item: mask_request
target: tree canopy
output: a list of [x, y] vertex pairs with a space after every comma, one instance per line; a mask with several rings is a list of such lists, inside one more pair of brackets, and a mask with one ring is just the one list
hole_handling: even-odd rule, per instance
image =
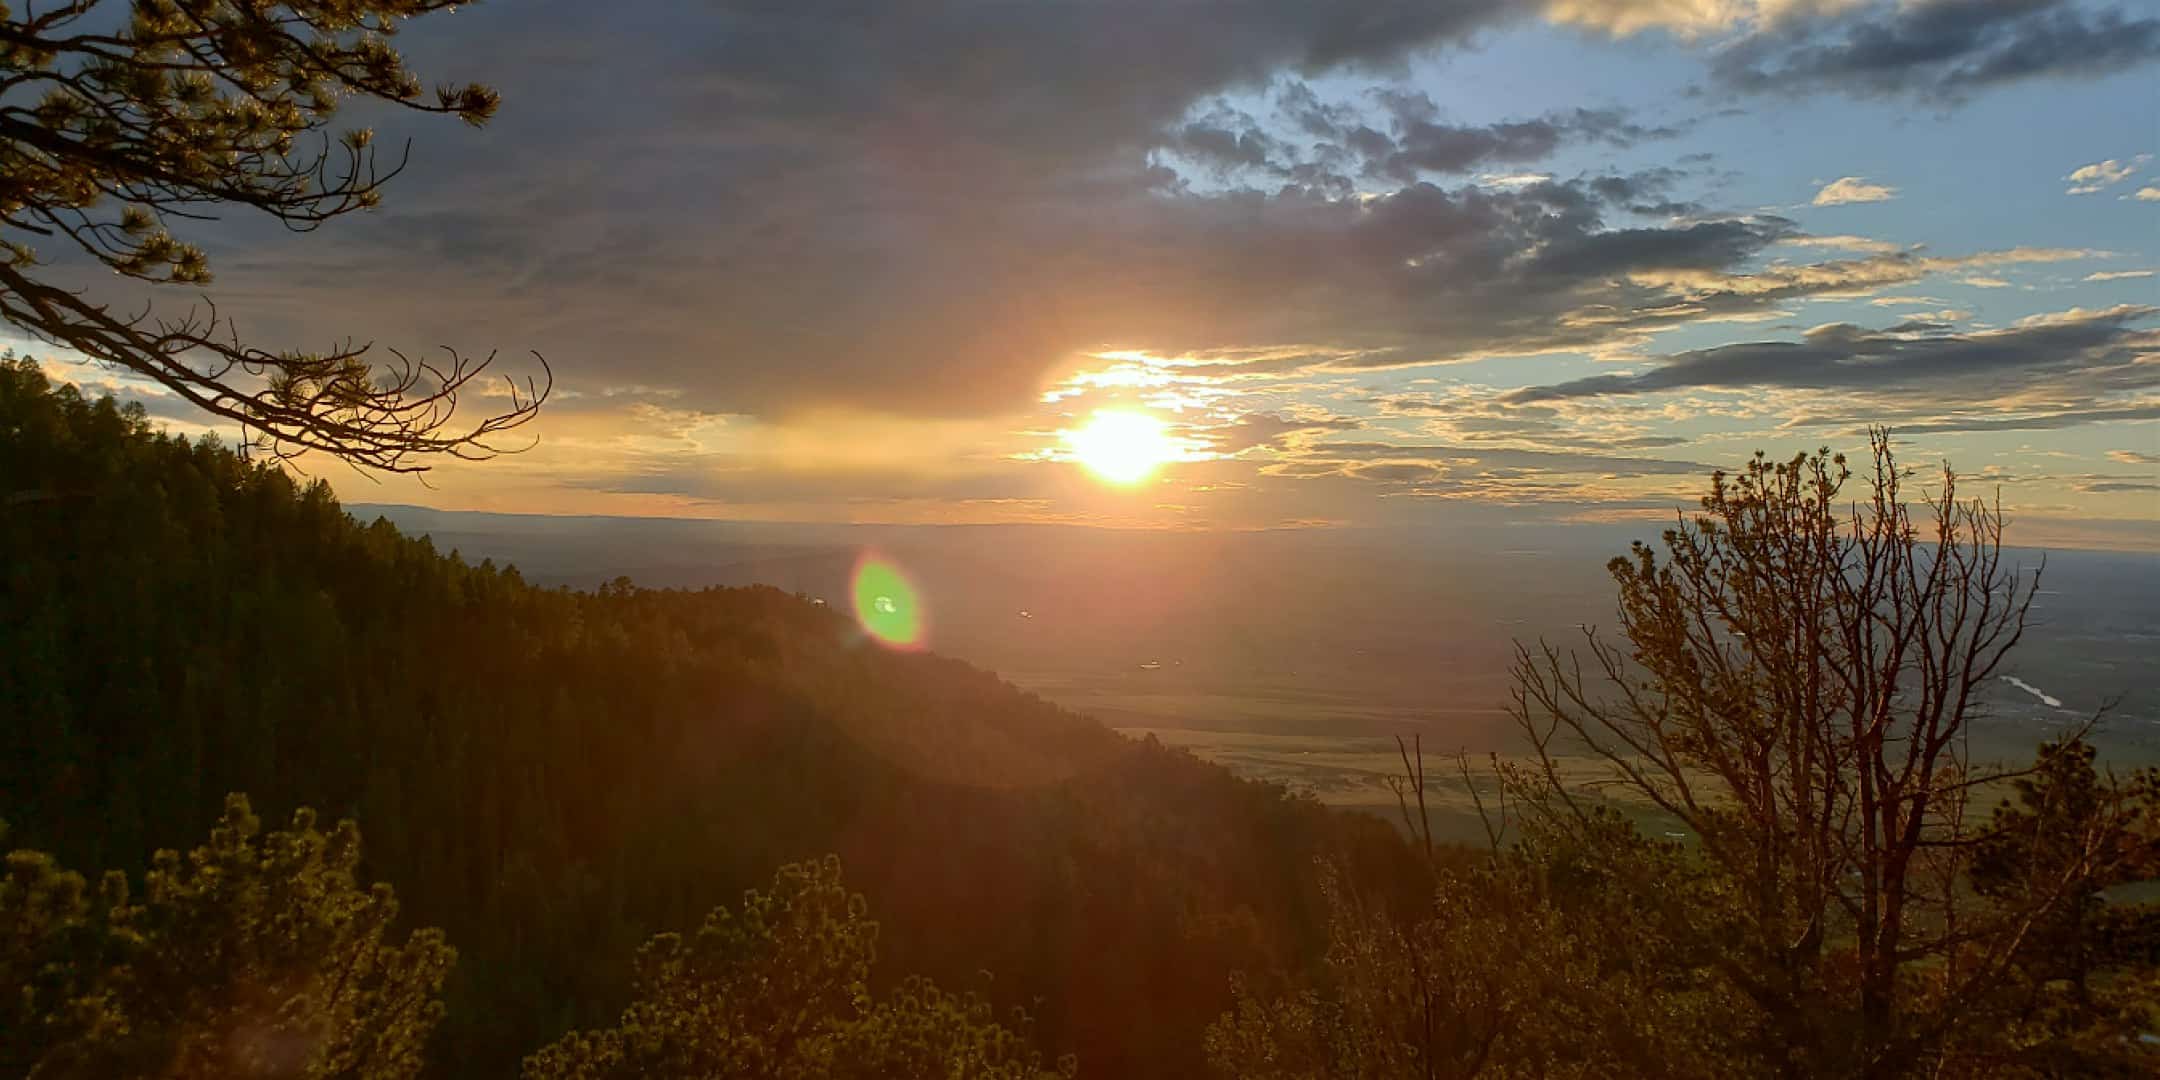
[[263, 1076], [392, 1080], [418, 1074], [427, 1038], [442, 1015], [439, 991], [455, 956], [438, 931], [393, 932], [399, 909], [388, 885], [359, 885], [360, 835], [350, 820], [322, 833], [311, 810], [296, 811], [290, 829], [263, 832], [245, 797], [232, 796], [206, 844], [187, 854], [158, 851], [136, 896], [124, 871], [108, 871], [95, 889], [40, 851], [10, 852], [0, 890], [0, 1030], [0, 1071], [39, 1078]]
[[[360, 832], [348, 819], [326, 835], [304, 807], [287, 830], [264, 833], [245, 796], [231, 795], [208, 843], [187, 855], [158, 851], [137, 899], [124, 871], [108, 871], [96, 890], [41, 851], [9, 852], [0, 896], [0, 1066], [27, 1077], [257, 1077], [395, 1080], [422, 1072], [428, 1035], [444, 1014], [439, 992], [454, 955], [437, 929], [393, 935], [398, 907], [388, 884], [359, 888]], [[660, 934], [637, 952], [635, 996], [613, 1028], [572, 1032], [527, 1058], [529, 1078], [919, 1078], [923, 1080], [1054, 1080], [1076, 1074], [1074, 1059], [1046, 1064], [1017, 1009], [1007, 1028], [980, 997], [942, 993], [927, 979], [911, 976], [880, 997], [869, 984], [877, 931], [863, 897], [844, 888], [838, 858], [781, 867], [769, 890], [748, 892], [740, 909], [715, 908], [694, 935]]]
[[926, 980], [914, 977], [880, 999], [869, 990], [877, 933], [863, 897], [844, 888], [838, 859], [781, 867], [770, 890], [747, 893], [740, 910], [714, 909], [694, 935], [660, 934], [639, 950], [633, 1001], [613, 1028], [571, 1033], [526, 1061], [527, 1080], [732, 1077], [960, 1080], [1047, 1080], [1076, 1070], [1071, 1059], [1052, 1069], [1024, 1037], [995, 1022], [988, 1006], [977, 998], [946, 995]]

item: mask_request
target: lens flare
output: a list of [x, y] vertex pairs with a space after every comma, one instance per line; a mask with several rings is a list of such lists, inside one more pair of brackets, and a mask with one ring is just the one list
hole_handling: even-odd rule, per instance
[[851, 588], [853, 608], [859, 624], [872, 638], [889, 647], [900, 649], [923, 648], [925, 624], [924, 615], [914, 586], [897, 566], [874, 554], [864, 553], [855, 566]]
[[1095, 412], [1084, 426], [1063, 434], [1074, 459], [1105, 481], [1122, 486], [1134, 485], [1145, 479], [1165, 463], [1179, 457], [1179, 446], [1169, 435], [1164, 420], [1144, 413], [1105, 410]]

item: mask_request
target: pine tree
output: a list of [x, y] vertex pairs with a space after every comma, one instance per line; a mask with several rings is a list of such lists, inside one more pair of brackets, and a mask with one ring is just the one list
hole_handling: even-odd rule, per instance
[[789, 866], [778, 871], [770, 891], [748, 893], [740, 910], [714, 909], [694, 935], [661, 934], [639, 950], [636, 996], [614, 1028], [574, 1033], [527, 1059], [527, 1080], [735, 1077], [778, 1080], [842, 1077], [858, 1080], [1044, 1080], [1074, 1073], [1072, 1061], [1049, 1068], [1024, 1037], [997, 1023], [988, 1006], [974, 998], [949, 995], [916, 977], [880, 1000], [868, 988], [878, 932], [862, 896], [845, 889], [837, 858]]
[[106, 872], [95, 889], [40, 851], [9, 853], [0, 890], [0, 1017], [0, 1073], [56, 1078], [126, 1076], [192, 1077], [401, 1078], [418, 1074], [424, 1044], [442, 1012], [437, 994], [455, 955], [433, 929], [393, 936], [398, 907], [389, 886], [361, 887], [356, 876], [361, 838], [350, 821], [322, 833], [311, 811], [297, 812], [289, 829], [263, 833], [245, 798], [234, 795], [208, 843], [187, 854], [159, 851], [137, 897], [123, 872]]
[[0, 118], [0, 317], [37, 339], [149, 378], [210, 415], [238, 422], [272, 456], [322, 451], [362, 466], [390, 471], [423, 471], [431, 455], [485, 456], [490, 438], [529, 419], [546, 389], [530, 381], [506, 411], [462, 427], [453, 421], [461, 393], [493, 358], [368, 360], [368, 347], [347, 344], [323, 354], [267, 350], [243, 343], [212, 306], [169, 317], [93, 299], [45, 280], [38, 241], [150, 284], [207, 285], [212, 275], [205, 252], [171, 233], [170, 221], [237, 207], [260, 212], [299, 232], [374, 205], [406, 161], [381, 162], [369, 129], [330, 130], [342, 100], [360, 97], [482, 124], [496, 111], [498, 96], [484, 85], [447, 85], [428, 95], [390, 42], [402, 22], [453, 8], [454, 0], [287, 0], [278, 4], [211, 0], [87, 0], [27, 6], [19, 15], [0, 5], [0, 90], [13, 103]]

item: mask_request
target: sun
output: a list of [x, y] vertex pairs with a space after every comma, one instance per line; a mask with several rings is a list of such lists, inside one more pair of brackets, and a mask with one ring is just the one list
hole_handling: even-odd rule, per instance
[[1148, 414], [1116, 410], [1096, 411], [1082, 427], [1062, 433], [1073, 458], [1103, 480], [1121, 486], [1134, 485], [1146, 479], [1164, 464], [1181, 456], [1179, 446], [1169, 434], [1164, 420]]

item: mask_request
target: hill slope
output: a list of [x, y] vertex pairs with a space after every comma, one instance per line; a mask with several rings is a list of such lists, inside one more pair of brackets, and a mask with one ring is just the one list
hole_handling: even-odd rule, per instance
[[1403, 845], [1377, 820], [1341, 816], [1151, 743], [1133, 742], [956, 661], [879, 650], [836, 613], [771, 589], [551, 591], [344, 514], [324, 483], [305, 486], [222, 448], [154, 435], [142, 414], [47, 385], [32, 362], [0, 364], [0, 812], [18, 844], [49, 849], [76, 865], [140, 865], [152, 847], [188, 844], [208, 829], [227, 791], [247, 791], [268, 818], [302, 803], [358, 819], [368, 838], [369, 873], [395, 884], [409, 919], [444, 927], [462, 954], [434, 1062], [447, 1075], [498, 1074], [564, 1028], [603, 1020], [623, 1003], [632, 948], [652, 931], [686, 926], [791, 860], [836, 851], [885, 924], [880, 971], [918, 972], [1034, 1010], [1046, 1048], [1076, 1051], [1094, 1075], [1188, 1075], [1198, 1070], [1198, 1030], [1228, 1004], [1229, 971], [1293, 971], [1313, 963], [1325, 937], [1308, 870], [1315, 856], [1337, 857], [1380, 885], [1406, 880]]

